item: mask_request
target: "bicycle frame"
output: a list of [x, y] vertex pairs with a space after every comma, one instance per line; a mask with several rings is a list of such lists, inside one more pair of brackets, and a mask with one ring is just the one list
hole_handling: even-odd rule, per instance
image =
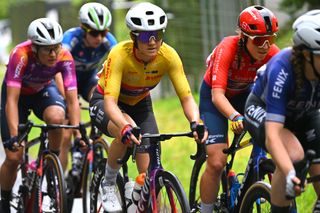
[[[228, 149], [222, 151], [229, 156], [221, 178], [222, 188], [222, 192], [218, 195], [217, 201], [215, 205], [215, 209], [222, 209], [226, 208], [231, 212], [238, 212], [243, 198], [246, 192], [251, 185], [262, 178], [260, 174], [260, 164], [268, 159], [264, 150], [257, 146], [253, 145], [249, 160], [244, 173], [239, 173], [239, 175], [243, 175], [242, 181], [240, 183], [240, 187], [236, 197], [234, 201], [230, 201], [230, 186], [228, 186], [227, 176], [230, 170], [232, 169], [236, 152], [252, 144], [250, 139], [242, 140], [246, 133], [245, 131], [238, 135], [235, 133], [232, 143]], [[197, 153], [190, 158], [195, 160], [194, 167], [200, 168], [206, 160], [205, 148], [198, 146]], [[196, 193], [194, 183], [191, 181], [190, 194], [195, 195]], [[190, 203], [193, 211], [198, 209], [198, 206], [195, 206], [195, 203]], [[191, 180], [194, 180], [196, 179], [197, 173], [192, 173]], [[231, 207], [231, 203], [235, 203], [232, 209]], [[272, 176], [269, 176], [270, 181]]]
[[[53, 129], [62, 128], [80, 129], [81, 135], [86, 134], [83, 130], [83, 126], [81, 124], [78, 126], [65, 125], [53, 124], [44, 124], [40, 125], [34, 124], [30, 121], [25, 124], [20, 124], [18, 128], [19, 132], [18, 139], [18, 143], [20, 144], [24, 141], [28, 142], [25, 145], [22, 162], [20, 165], [20, 168], [22, 172], [22, 184], [19, 188], [18, 192], [18, 196], [25, 200], [21, 201], [25, 203], [24, 207], [27, 208], [27, 212], [31, 212], [34, 204], [33, 199], [33, 190], [36, 186], [40, 187], [40, 181], [43, 176], [43, 166], [44, 158], [48, 153], [55, 155], [49, 151], [48, 144], [49, 144], [48, 137], [48, 131]], [[36, 165], [36, 170], [30, 170], [29, 165], [29, 149], [40, 142], [40, 146], [38, 150], [37, 157], [35, 161]], [[41, 129], [40, 135], [32, 140], [28, 141], [28, 136], [30, 132], [33, 127]], [[38, 196], [40, 200], [38, 201], [42, 204], [41, 196]], [[23, 211], [26, 209], [21, 209], [19, 210]], [[19, 207], [19, 203], [18, 203], [17, 210]], [[60, 168], [62, 166], [59, 164]]]
[[[157, 213], [158, 211], [157, 207], [156, 184], [156, 176], [161, 172], [165, 171], [161, 164], [160, 145], [160, 141], [168, 140], [173, 137], [178, 137], [182, 136], [193, 137], [192, 131], [188, 133], [166, 134], [146, 134], [142, 135], [142, 139], [149, 140], [150, 144], [148, 151], [150, 159], [150, 163], [149, 165], [147, 174], [145, 178], [145, 182], [142, 188], [142, 192], [141, 197], [139, 201], [137, 212], [142, 212], [148, 208], [149, 204], [148, 202], [151, 202], [152, 210], [153, 213]], [[134, 144], [132, 150], [127, 151], [127, 152], [123, 159], [118, 159], [118, 163], [122, 164], [124, 182], [129, 181], [127, 164], [126, 163], [132, 153], [132, 160], [135, 161], [135, 156], [136, 144]], [[170, 202], [170, 203], [174, 205], [174, 200], [173, 195], [171, 190], [167, 190]]]

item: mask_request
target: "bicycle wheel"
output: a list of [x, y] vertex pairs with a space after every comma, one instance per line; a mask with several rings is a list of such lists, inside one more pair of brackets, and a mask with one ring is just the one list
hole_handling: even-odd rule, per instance
[[86, 213], [90, 212], [90, 183], [93, 176], [93, 171], [96, 171], [97, 166], [100, 161], [105, 158], [107, 158], [108, 151], [109, 147], [108, 143], [102, 138], [98, 138], [92, 143], [93, 150], [91, 150], [87, 153], [85, 162], [84, 163], [82, 170], [82, 181], [81, 185], [82, 191], [82, 198], [83, 212]]
[[[104, 177], [105, 171], [105, 166], [107, 161], [106, 157], [99, 162], [99, 163], [95, 171], [94, 172], [90, 185], [90, 213], [101, 213], [105, 212], [102, 206], [102, 201], [100, 193], [100, 184]], [[118, 191], [117, 194], [119, 200], [122, 207], [124, 211], [122, 212], [126, 212], [124, 192], [124, 184], [123, 179], [120, 174], [118, 174], [116, 182]]]
[[53, 212], [62, 213], [67, 212], [67, 208], [66, 195], [65, 193], [66, 189], [65, 183], [64, 181], [62, 168], [60, 162], [55, 154], [49, 153], [44, 156], [42, 169], [43, 174], [39, 178], [38, 184], [35, 191], [35, 205], [34, 212]]
[[[32, 211], [32, 206], [33, 202], [32, 197], [28, 197], [28, 186], [30, 185], [30, 181], [28, 175], [27, 177], [27, 172], [22, 171], [27, 169], [23, 167], [20, 167], [17, 172], [17, 176], [15, 184], [12, 190], [12, 196], [10, 204], [11, 208], [15, 209], [17, 213], [23, 213], [26, 211]], [[24, 179], [24, 181], [21, 180]]]
[[271, 212], [271, 203], [270, 198], [271, 192], [271, 188], [270, 184], [267, 183], [262, 181], [258, 181], [249, 188], [245, 195], [240, 208], [240, 213], [246, 213], [257, 212], [262, 213], [267, 212]]
[[[156, 206], [157, 208], [157, 212], [167, 213], [168, 212], [172, 212], [183, 213], [190, 212], [190, 209], [186, 194], [180, 182], [176, 176], [171, 173], [167, 171], [160, 171], [156, 176], [155, 180], [156, 188], [155, 187], [157, 198]], [[149, 207], [147, 212], [152, 211], [152, 207]]]
[[191, 210], [191, 212], [200, 212], [200, 178], [202, 173], [204, 169], [202, 166], [206, 160], [205, 154], [204, 156], [203, 154], [200, 158], [195, 161], [192, 171], [190, 181], [189, 199], [189, 203]]

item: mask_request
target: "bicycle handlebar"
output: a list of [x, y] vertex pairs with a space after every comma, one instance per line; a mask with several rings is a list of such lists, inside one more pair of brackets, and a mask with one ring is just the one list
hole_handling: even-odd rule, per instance
[[35, 124], [31, 121], [30, 120], [26, 122], [28, 123], [18, 125], [18, 142], [19, 144], [26, 139], [26, 138], [30, 132], [33, 127], [36, 128], [40, 128], [42, 132], [46, 132], [50, 130], [58, 129], [62, 128], [69, 129], [77, 129], [79, 130], [81, 135], [81, 139], [84, 140], [87, 145], [89, 144], [89, 139], [86, 133], [86, 128], [85, 124], [81, 123], [78, 125], [74, 125], [54, 124]]
[[[142, 139], [149, 139], [149, 142], [152, 143], [159, 143], [157, 142], [168, 140], [174, 137], [182, 137], [184, 136], [189, 137], [193, 137], [193, 133], [191, 132], [186, 132], [182, 133], [170, 133], [156, 134], [152, 134], [146, 133], [142, 135]], [[132, 149], [131, 147], [129, 151], [127, 151], [124, 157], [117, 160], [118, 164], [123, 164], [127, 162], [131, 154], [132, 156], [132, 161], [135, 162], [136, 152], [137, 147], [138, 145], [134, 143], [133, 144]], [[140, 128], [138, 127], [134, 127], [132, 133], [136, 136], [134, 137], [139, 138], [140, 132]]]
[[[301, 189], [301, 191], [304, 191], [304, 186], [306, 179], [308, 182], [307, 175], [307, 174], [311, 165], [311, 164], [315, 163], [312, 161], [314, 160], [316, 156], [316, 152], [315, 151], [310, 149], [311, 150], [307, 150], [303, 159], [299, 161], [293, 163], [296, 172], [296, 176], [300, 179], [300, 183], [299, 185]], [[292, 199], [295, 198], [288, 195], [286, 195], [286, 198], [288, 199]]]
[[229, 148], [223, 150], [223, 153], [226, 154], [232, 154], [237, 151], [237, 149], [241, 147], [241, 143], [240, 143], [242, 139], [246, 133], [246, 131], [242, 131], [242, 133], [238, 134], [234, 134], [234, 137], [232, 143]]

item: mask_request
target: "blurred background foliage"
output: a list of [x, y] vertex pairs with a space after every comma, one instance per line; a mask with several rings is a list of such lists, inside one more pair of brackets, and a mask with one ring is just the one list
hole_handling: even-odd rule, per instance
[[[205, 70], [205, 60], [217, 43], [225, 36], [234, 35], [237, 23], [237, 18], [241, 10], [250, 5], [258, 4], [263, 5], [271, 9], [277, 15], [280, 25], [280, 29], [277, 42], [278, 46], [282, 48], [291, 44], [291, 24], [295, 17], [308, 9], [320, 8], [320, 0], [248, 0], [244, 1], [232, 0], [223, 0], [225, 1], [214, 0], [146, 0], [156, 4], [163, 8], [168, 15], [169, 20], [166, 32], [165, 41], [175, 48], [181, 57], [189, 80], [193, 91], [197, 92]], [[9, 51], [16, 45], [26, 39], [26, 33], [29, 23], [33, 20], [40, 17], [49, 16], [57, 19], [60, 23], [64, 31], [72, 27], [79, 26], [78, 17], [79, 8], [85, 3], [94, 1], [74, 0], [0, 0], [0, 20], [6, 20], [10, 23], [11, 35], [11, 41], [7, 51]], [[110, 0], [95, 0], [105, 5], [112, 11], [113, 21], [110, 31], [115, 35], [118, 41], [129, 39], [129, 32], [125, 25], [125, 15], [129, 7], [134, 3], [140, 1]], [[159, 92], [159, 97], [166, 97], [172, 95], [174, 91], [169, 81], [166, 78], [161, 84], [161, 92]]]

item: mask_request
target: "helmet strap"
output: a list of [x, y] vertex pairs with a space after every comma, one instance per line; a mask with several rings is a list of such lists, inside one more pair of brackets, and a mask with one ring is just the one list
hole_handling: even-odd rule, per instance
[[34, 44], [32, 44], [31, 49], [32, 47], [32, 51], [36, 56], [36, 58], [39, 59], [38, 50], [39, 52], [39, 46]]
[[131, 32], [130, 31], [130, 36], [133, 41], [134, 47], [134, 48], [138, 49], [138, 47], [137, 36], [135, 35]]

